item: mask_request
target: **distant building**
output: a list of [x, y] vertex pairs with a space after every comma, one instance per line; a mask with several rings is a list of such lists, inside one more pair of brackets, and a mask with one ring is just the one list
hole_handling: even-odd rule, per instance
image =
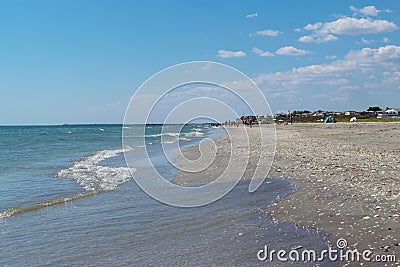
[[382, 113], [379, 113], [377, 116], [377, 118], [383, 118], [381, 119], [390, 118], [398, 118], [400, 114], [400, 108], [392, 108], [388, 109]]
[[356, 114], [358, 112], [354, 111], [346, 111], [345, 114], [347, 116], [351, 116]]
[[391, 115], [399, 115], [400, 111], [400, 108], [392, 108], [387, 110], [386, 109], [385, 113]]
[[263, 124], [267, 124], [272, 122], [273, 121], [272, 116], [268, 116], [260, 115], [261, 116], [257, 116], [257, 120]]

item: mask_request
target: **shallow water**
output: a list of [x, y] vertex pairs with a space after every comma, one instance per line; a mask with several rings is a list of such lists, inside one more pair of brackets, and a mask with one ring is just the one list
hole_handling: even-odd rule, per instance
[[[96, 266], [145, 266], [158, 265], [173, 266], [196, 265], [232, 265], [243, 266], [266, 265], [267, 263], [258, 261], [256, 253], [266, 244], [278, 249], [288, 249], [300, 245], [309, 249], [324, 249], [327, 243], [325, 234], [308, 229], [298, 228], [293, 223], [280, 223], [272, 221], [262, 210], [280, 197], [294, 190], [293, 186], [289, 181], [280, 179], [267, 179], [257, 192], [249, 194], [248, 189], [248, 182], [240, 182], [227, 196], [211, 204], [198, 208], [178, 208], [165, 205], [151, 198], [138, 188], [135, 182], [131, 180], [119, 184], [110, 191], [88, 191], [74, 179], [62, 178], [54, 178], [60, 171], [75, 166], [77, 158], [89, 159], [99, 151], [120, 149], [121, 126], [69, 128], [64, 132], [76, 130], [82, 135], [72, 139], [62, 136], [62, 140], [58, 140], [65, 130], [61, 126], [54, 129], [35, 128], [31, 129], [1, 129], [2, 136], [9, 134], [22, 136], [26, 143], [11, 147], [12, 141], [2, 142], [1, 156], [4, 160], [8, 155], [15, 162], [1, 163], [6, 170], [0, 174], [1, 183], [8, 186], [1, 186], [0, 197], [2, 209], [28, 205], [85, 192], [93, 192], [93, 195], [15, 215], [0, 220], [0, 261], [2, 266], [79, 266], [83, 265]], [[174, 174], [174, 169], [157, 154], [157, 147], [153, 145], [153, 155], [160, 171], [172, 178]], [[101, 166], [113, 168], [125, 167], [121, 153], [97, 163]], [[40, 146], [40, 138], [33, 133], [46, 136], [53, 136]], [[31, 144], [21, 131], [26, 131], [36, 140]], [[280, 264], [274, 261], [274, 266]], [[152, 143], [158, 142], [155, 138]]]
[[284, 195], [291, 186], [289, 182], [278, 179], [271, 179], [253, 194], [247, 192], [247, 183], [242, 182], [228, 195], [215, 203], [199, 208], [177, 208], [161, 204], [147, 196], [132, 181], [120, 186], [117, 190], [92, 196], [57, 206], [42, 209], [38, 211], [15, 216], [0, 222], [0, 231], [2, 239], [2, 263], [9, 266], [70, 265], [122, 266], [127, 264], [138, 266], [163, 264], [168, 266], [189, 265], [254, 265], [258, 263], [256, 253], [265, 243], [280, 249], [288, 249], [300, 245], [308, 248], [321, 249], [326, 241], [324, 234], [301, 228], [296, 228], [293, 224], [272, 222], [259, 208], [267, 206], [279, 195]]

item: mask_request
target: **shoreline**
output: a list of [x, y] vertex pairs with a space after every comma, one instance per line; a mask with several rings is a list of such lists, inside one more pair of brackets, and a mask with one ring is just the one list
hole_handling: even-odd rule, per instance
[[[398, 262], [389, 264], [400, 264], [400, 248], [399, 244], [400, 222], [400, 159], [399, 155], [400, 143], [400, 123], [392, 122], [382, 123], [375, 123], [297, 124], [276, 126], [276, 151], [274, 161], [268, 177], [290, 179], [295, 185], [297, 190], [263, 210], [274, 219], [281, 222], [293, 222], [298, 225], [323, 231], [329, 234], [329, 241], [334, 245], [339, 238], [347, 239], [349, 248], [360, 250], [369, 249], [375, 254], [396, 255]], [[183, 185], [207, 183], [213, 180], [218, 173], [217, 169], [224, 169], [224, 160], [220, 159], [212, 165], [210, 170], [199, 175], [189, 175], [179, 172], [172, 182]], [[251, 144], [250, 160], [243, 179], [249, 179], [254, 172], [257, 155], [264, 152]], [[215, 139], [218, 149], [222, 148], [221, 154], [226, 152], [227, 136]], [[199, 156], [198, 149], [192, 147], [184, 150], [183, 154], [193, 159]], [[251, 129], [246, 128], [250, 133], [256, 131], [257, 127]]]

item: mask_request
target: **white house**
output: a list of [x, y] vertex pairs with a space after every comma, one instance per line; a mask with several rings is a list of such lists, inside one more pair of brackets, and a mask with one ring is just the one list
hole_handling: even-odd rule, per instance
[[393, 108], [386, 110], [385, 113], [388, 114], [395, 115], [399, 115], [400, 113], [400, 108]]
[[357, 114], [356, 113], [356, 111], [346, 111], [345, 114], [345, 116], [349, 116]]
[[378, 118], [398, 118], [400, 114], [400, 108], [389, 108], [391, 109], [387, 109], [384, 113], [379, 113], [377, 117]]

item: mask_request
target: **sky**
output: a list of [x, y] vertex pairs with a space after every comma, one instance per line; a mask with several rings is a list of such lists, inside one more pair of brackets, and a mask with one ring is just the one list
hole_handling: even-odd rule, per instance
[[371, 106], [400, 107], [400, 1], [283, 1], [213, 1], [209, 0], [191, 1], [142, 1], [62, 0], [56, 1], [0, 0], [0, 125], [84, 123], [121, 123], [131, 96], [150, 77], [163, 69], [179, 63], [193, 61], [212, 61], [232, 66], [250, 77], [262, 90], [274, 113], [286, 110], [364, 110]]

